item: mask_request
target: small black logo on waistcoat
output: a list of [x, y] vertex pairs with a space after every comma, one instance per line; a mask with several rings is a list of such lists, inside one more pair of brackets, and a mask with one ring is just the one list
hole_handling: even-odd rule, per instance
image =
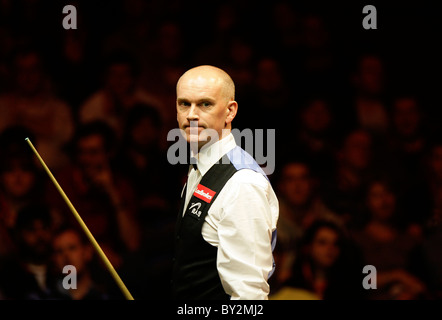
[[200, 217], [202, 212], [199, 210], [201, 206], [201, 203], [199, 202], [194, 202], [196, 203], [191, 203], [191, 204], [188, 209], [190, 214], [195, 217], [198, 218]]

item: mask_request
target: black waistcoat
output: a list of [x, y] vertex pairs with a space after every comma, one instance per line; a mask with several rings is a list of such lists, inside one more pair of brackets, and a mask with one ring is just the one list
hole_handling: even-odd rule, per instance
[[202, 179], [192, 196], [189, 202], [184, 215], [182, 215], [186, 194], [186, 190], [184, 190], [182, 199], [181, 208], [178, 215], [175, 238], [175, 252], [172, 283], [173, 295], [175, 299], [216, 299], [218, 300], [230, 298], [223, 289], [216, 265], [217, 255], [217, 247], [211, 245], [205, 241], [201, 233], [202, 227], [206, 216], [210, 207], [226, 183], [237, 170], [229, 161], [225, 155], [223, 160], [212, 166]]

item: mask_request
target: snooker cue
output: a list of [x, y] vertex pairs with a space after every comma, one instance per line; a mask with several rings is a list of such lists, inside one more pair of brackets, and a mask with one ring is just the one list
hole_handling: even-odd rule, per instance
[[28, 137], [25, 139], [35, 154], [57, 189], [65, 201], [71, 211], [72, 212], [94, 247], [97, 252], [119, 287], [127, 300], [134, 300], [134, 299], [122, 280], [94, 237], [73, 205], [57, 181], [44, 161]]

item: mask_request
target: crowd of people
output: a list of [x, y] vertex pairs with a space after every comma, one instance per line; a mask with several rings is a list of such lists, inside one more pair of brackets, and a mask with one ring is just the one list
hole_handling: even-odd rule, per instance
[[[198, 2], [191, 4], [175, 1], [112, 0], [103, 8], [98, 4], [70, 1], [77, 8], [78, 29], [66, 30], [62, 28], [62, 7], [57, 1], [0, 1], [0, 299], [124, 299], [123, 295], [100, 260], [58, 191], [48, 178], [24, 139], [30, 138], [135, 299], [169, 299], [174, 230], [181, 190], [187, 177], [188, 165], [171, 165], [167, 159], [167, 132], [177, 127], [175, 85], [183, 71], [197, 65], [210, 64], [225, 69], [234, 79], [239, 110], [232, 127], [240, 129], [276, 129], [275, 172], [268, 176], [280, 201], [277, 244], [274, 253], [277, 269], [270, 279], [271, 299], [442, 299], [442, 138], [435, 103], [426, 93], [427, 83], [413, 79], [412, 73], [398, 73], [384, 51], [357, 45], [352, 51], [325, 9], [278, 1], [261, 5], [250, 1]], [[362, 286], [366, 264], [376, 267], [377, 289], [366, 289]], [[65, 289], [63, 268], [73, 264], [77, 273], [77, 289]]]

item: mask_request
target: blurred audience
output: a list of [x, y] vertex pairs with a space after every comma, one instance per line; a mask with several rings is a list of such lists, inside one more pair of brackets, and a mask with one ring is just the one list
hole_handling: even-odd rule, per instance
[[[149, 298], [168, 297], [167, 287], [163, 281], [170, 275], [172, 264], [173, 240], [170, 236], [174, 231], [176, 215], [179, 205], [178, 199], [182, 188], [181, 179], [188, 172], [176, 167], [172, 167], [168, 164], [166, 151], [161, 144], [163, 123], [157, 110], [149, 105], [138, 104], [129, 111], [122, 142], [116, 155], [114, 163], [120, 174], [127, 178], [134, 191], [134, 197], [137, 219], [141, 233], [141, 251], [136, 263], [132, 265], [137, 269], [127, 272], [132, 278], [136, 292], [143, 298]], [[149, 293], [145, 289], [145, 285], [154, 285], [157, 289]], [[139, 275], [145, 274], [146, 278]]]
[[361, 204], [365, 196], [364, 193], [366, 184], [373, 171], [373, 140], [371, 134], [365, 130], [358, 128], [343, 134], [342, 139], [338, 143], [334, 153], [336, 163], [327, 178], [323, 179], [321, 186], [321, 194], [325, 204], [333, 211], [342, 217], [347, 225], [350, 225], [357, 221], [361, 210]]
[[[279, 0], [270, 4], [249, 1], [197, 2], [126, 0], [113, 0], [103, 5], [93, 2], [72, 1], [77, 8], [78, 30], [64, 30], [60, 24], [61, 7], [50, 1], [0, 1], [0, 270], [0, 299], [106, 299], [121, 296], [113, 281], [108, 282], [90, 249], [71, 228], [78, 223], [24, 141], [26, 137], [30, 138], [128, 286], [136, 299], [170, 298], [169, 283], [173, 249], [173, 230], [183, 178], [187, 172], [187, 167], [167, 164], [167, 132], [176, 126], [175, 86], [180, 74], [195, 65], [210, 64], [224, 68], [234, 79], [239, 111], [233, 125], [239, 129], [276, 129], [276, 172], [270, 178], [276, 184], [281, 204], [277, 246], [275, 250], [276, 272], [272, 279], [272, 292], [289, 298], [324, 299], [355, 297], [384, 299], [437, 298], [442, 296], [441, 265], [442, 147], [440, 141], [438, 114], [426, 107], [440, 103], [434, 80], [422, 74], [429, 68], [437, 76], [436, 61], [420, 46], [408, 47], [415, 35], [407, 34], [407, 50], [390, 41], [389, 33], [377, 33], [373, 43], [368, 34], [352, 38], [348, 32], [348, 13], [335, 6]], [[48, 264], [58, 268], [68, 262], [78, 267], [81, 289], [77, 292], [60, 291], [60, 272], [47, 273]], [[381, 290], [360, 293], [362, 276], [357, 253], [361, 247], [363, 257], [378, 268]], [[344, 240], [350, 247], [357, 239], [353, 263], [347, 263], [348, 250], [341, 246], [346, 230], [356, 237]], [[23, 223], [20, 212], [28, 210], [46, 217], [35, 222]], [[398, 188], [393, 191], [382, 181], [370, 182], [382, 171]], [[49, 263], [49, 242], [57, 249]], [[419, 72], [408, 62], [419, 61]], [[341, 278], [342, 290], [336, 288], [338, 274]], [[288, 278], [295, 287], [285, 286]], [[427, 36], [435, 28], [425, 28]]]
[[423, 226], [423, 234], [421, 256], [418, 256], [415, 270], [426, 283], [433, 299], [442, 299], [442, 257], [440, 250], [442, 243], [442, 140], [438, 140], [433, 142], [430, 150], [428, 184], [424, 190], [431, 196], [431, 202], [430, 217], [426, 220]]
[[420, 102], [414, 94], [410, 93], [406, 93], [401, 95], [397, 95], [392, 102], [392, 126], [387, 139], [385, 152], [388, 156], [384, 157], [390, 171], [390, 176], [397, 181], [401, 181], [400, 199], [404, 204], [404, 215], [402, 219], [415, 225], [416, 232], [425, 228], [425, 224], [431, 215], [431, 193], [429, 192], [427, 183], [428, 175], [427, 167], [425, 162], [428, 152], [431, 133], [428, 128], [428, 123], [424, 111]]
[[162, 116], [161, 101], [160, 103], [153, 93], [148, 92], [139, 85], [138, 78], [140, 70], [133, 57], [123, 52], [116, 52], [109, 55], [106, 59], [102, 76], [102, 87], [88, 97], [80, 107], [78, 113], [79, 122], [83, 124], [97, 120], [103, 121], [113, 128], [119, 140], [123, 134], [123, 128], [128, 111], [137, 103], [146, 103], [156, 107]]
[[330, 93], [340, 89], [341, 84], [335, 68], [335, 56], [332, 45], [332, 39], [330, 31], [330, 26], [328, 26], [326, 20], [319, 14], [311, 12], [307, 14], [300, 19], [301, 25], [301, 45], [299, 49], [300, 58], [302, 62], [300, 69], [303, 78], [302, 87], [306, 92], [315, 93], [318, 89], [322, 90], [326, 90]]
[[290, 277], [293, 263], [296, 259], [299, 253], [296, 249], [306, 230], [318, 219], [330, 220], [335, 222], [340, 225], [344, 225], [340, 217], [325, 206], [318, 192], [318, 181], [316, 176], [311, 171], [309, 163], [301, 159], [294, 159], [281, 166], [281, 173], [278, 179], [277, 187], [280, 204], [280, 214], [278, 222], [278, 245], [280, 248], [280, 256], [279, 267], [275, 275], [276, 281], [281, 282]]
[[186, 70], [183, 62], [189, 59], [189, 52], [184, 50], [184, 44], [185, 38], [178, 22], [170, 20], [166, 20], [153, 30], [154, 37], [148, 49], [145, 53], [144, 59], [146, 67], [140, 76], [140, 85], [151, 93], [154, 93], [156, 98], [160, 102], [155, 102], [151, 101], [150, 104], [155, 103], [158, 105], [158, 110], [162, 118], [163, 125], [166, 130], [162, 135], [166, 135], [169, 130], [176, 127], [176, 98], [174, 94], [177, 82], [179, 78]]
[[154, 24], [152, 19], [154, 14], [150, 7], [152, 4], [142, 0], [127, 0], [120, 3], [119, 2], [121, 15], [118, 17], [119, 21], [118, 27], [105, 38], [101, 46], [102, 55], [107, 55], [117, 51], [122, 51], [127, 52], [140, 62], [140, 68], [143, 70], [147, 70], [148, 65], [144, 63], [150, 63], [146, 57], [146, 54], [152, 45], [153, 31]]
[[337, 136], [335, 121], [335, 117], [330, 100], [324, 97], [318, 95], [307, 99], [301, 104], [300, 108], [295, 111], [294, 116], [298, 123], [296, 129], [290, 128], [293, 132], [287, 131], [287, 135], [295, 134], [295, 149], [297, 153], [304, 154], [308, 157], [313, 170], [320, 180], [326, 178], [333, 169], [335, 165], [334, 150], [335, 152]]
[[0, 255], [8, 254], [14, 246], [13, 240], [10, 238], [17, 219], [18, 211], [24, 207], [40, 200], [44, 195], [42, 191], [40, 179], [40, 171], [37, 167], [32, 152], [23, 139], [28, 136], [32, 138], [29, 131], [22, 127], [14, 127], [8, 128], [1, 133], [0, 140], [0, 149], [3, 155], [0, 160], [0, 227], [2, 232], [0, 234]]
[[[135, 193], [137, 201], [137, 207], [156, 207], [168, 211], [171, 204], [166, 198], [163, 191], [173, 178], [175, 171], [170, 169], [167, 160], [166, 151], [161, 144], [163, 123], [159, 112], [152, 106], [140, 103], [134, 106], [128, 113], [124, 129], [124, 135], [115, 156], [115, 165], [120, 173], [129, 179]], [[167, 172], [168, 176], [164, 175]]]
[[367, 130], [374, 135], [382, 135], [386, 133], [390, 125], [388, 115], [388, 109], [386, 97], [387, 87], [387, 79], [385, 67], [385, 62], [378, 54], [364, 53], [358, 57], [355, 69], [351, 75], [352, 94], [350, 104], [350, 109], [347, 116], [350, 123], [354, 123], [358, 126]]
[[435, 225], [436, 224], [442, 221], [442, 137], [440, 134], [433, 139], [429, 148], [429, 157], [427, 158], [426, 169], [427, 167], [426, 174], [427, 188], [428, 192], [431, 196], [432, 200], [432, 213], [431, 219]]
[[293, 106], [293, 97], [289, 89], [285, 80], [285, 75], [279, 61], [273, 57], [262, 57], [257, 61], [254, 73], [254, 86], [255, 90], [252, 98], [253, 112], [250, 116], [253, 117], [253, 123], [257, 124], [256, 128], [267, 128], [284, 129], [290, 126], [290, 119], [279, 116], [287, 113]]
[[59, 99], [53, 90], [50, 78], [45, 68], [43, 59], [38, 51], [32, 48], [21, 48], [16, 51], [13, 58], [12, 72], [13, 78], [13, 87], [10, 92], [5, 93], [0, 96], [0, 131], [4, 130], [7, 126], [20, 125], [25, 127], [32, 132], [37, 140], [36, 145], [39, 152], [49, 167], [53, 169], [58, 169], [67, 164], [68, 160], [62, 149], [65, 143], [71, 138], [74, 131], [74, 119], [71, 108], [63, 101]]
[[[78, 110], [80, 106], [85, 100], [96, 88], [98, 81], [99, 72], [96, 61], [101, 59], [98, 55], [97, 44], [90, 33], [82, 27], [83, 23], [82, 19], [83, 15], [77, 15], [79, 28], [74, 30], [60, 30], [59, 39], [58, 51], [52, 53], [54, 61], [51, 71], [54, 79], [54, 87], [57, 91], [60, 97], [66, 101], [71, 106], [72, 112], [77, 123]], [[81, 6], [76, 10], [83, 10]]]
[[407, 226], [402, 225], [401, 218], [394, 185], [384, 178], [372, 180], [367, 186], [366, 199], [366, 219], [361, 228], [352, 228], [352, 236], [362, 253], [365, 264], [375, 266], [377, 273], [377, 290], [370, 290], [369, 299], [410, 300], [425, 298], [428, 293], [425, 283], [414, 274], [411, 267], [414, 263], [413, 259], [421, 241], [408, 231]]
[[56, 299], [55, 280], [51, 271], [51, 244], [53, 233], [53, 229], [50, 211], [47, 206], [33, 204], [23, 208], [19, 211], [13, 231], [13, 238], [17, 248], [14, 252], [5, 259], [0, 267], [0, 289], [4, 294], [6, 299], [15, 300], [37, 300]]
[[[71, 226], [62, 226], [55, 231], [53, 235], [52, 244], [53, 252], [52, 259], [54, 263], [53, 267], [53, 271], [57, 279], [56, 289], [57, 289], [61, 298], [69, 300], [108, 300], [112, 297], [109, 293], [109, 290], [104, 283], [97, 282], [97, 278], [103, 280], [103, 274], [108, 272], [103, 265], [98, 262], [95, 251], [90, 242], [86, 237], [84, 231]], [[75, 277], [75, 288], [66, 289], [64, 283], [64, 278], [67, 277]], [[75, 269], [75, 274], [67, 273], [63, 270], [67, 266], [73, 266]], [[71, 287], [72, 282], [68, 282]]]
[[[362, 266], [361, 260], [344, 229], [331, 221], [318, 219], [309, 226], [303, 236], [298, 248], [299, 254], [293, 266], [293, 270], [291, 276], [284, 284], [281, 288], [292, 288], [305, 290], [311, 293], [320, 300], [350, 300], [354, 299], [358, 300], [363, 299], [365, 293], [360, 281]], [[297, 300], [301, 298], [298, 295], [299, 291], [294, 290], [293, 296], [287, 295], [283, 298], [287, 300]], [[272, 299], [276, 299], [273, 295]]]
[[[129, 182], [113, 165], [112, 161], [115, 154], [115, 132], [105, 123], [99, 121], [88, 123], [79, 127], [71, 144], [72, 163], [62, 171], [58, 172], [58, 181], [90, 230], [102, 247], [112, 264], [117, 268], [122, 265], [124, 255], [138, 250], [140, 245], [140, 232], [136, 218], [136, 208], [134, 192]], [[73, 215], [54, 186], [51, 184], [47, 186], [48, 201], [60, 211], [67, 220], [76, 223]]]
[[407, 173], [410, 179], [410, 185], [422, 175], [423, 163], [423, 155], [426, 151], [428, 136], [429, 133], [426, 126], [425, 116], [419, 101], [416, 97], [411, 94], [397, 95], [393, 100], [391, 114], [391, 129], [388, 138], [388, 148], [392, 154], [390, 156], [393, 163], [401, 165], [402, 167], [401, 173]]

